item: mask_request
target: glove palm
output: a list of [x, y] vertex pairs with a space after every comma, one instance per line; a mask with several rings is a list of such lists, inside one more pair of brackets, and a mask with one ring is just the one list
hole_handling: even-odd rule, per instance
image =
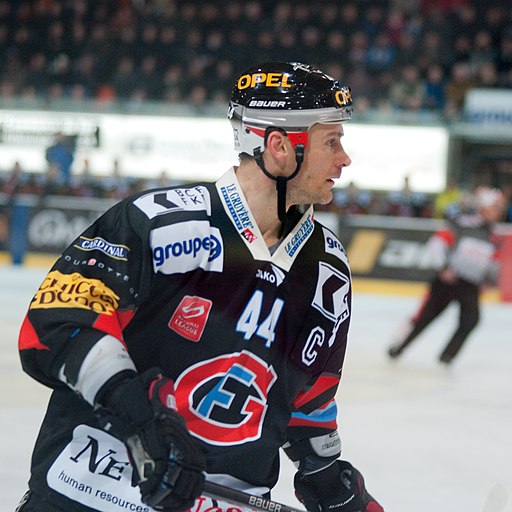
[[349, 463], [345, 461], [338, 460], [323, 470], [313, 474], [304, 476], [297, 473], [294, 480], [294, 484], [297, 497], [305, 506], [309, 512], [384, 512], [384, 510], [366, 490], [364, 480], [360, 472]]

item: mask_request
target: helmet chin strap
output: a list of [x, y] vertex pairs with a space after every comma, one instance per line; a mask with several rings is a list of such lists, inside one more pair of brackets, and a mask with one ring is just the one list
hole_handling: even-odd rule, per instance
[[299, 173], [304, 157], [304, 144], [297, 144], [295, 149], [296, 167], [293, 173], [288, 176], [275, 176], [271, 174], [266, 170], [263, 159], [263, 154], [260, 148], [256, 148], [254, 151], [254, 157], [258, 165], [266, 176], [276, 182], [277, 198], [277, 204], [278, 218], [284, 225], [288, 222], [288, 218], [286, 208], [286, 192], [287, 182], [295, 177]]

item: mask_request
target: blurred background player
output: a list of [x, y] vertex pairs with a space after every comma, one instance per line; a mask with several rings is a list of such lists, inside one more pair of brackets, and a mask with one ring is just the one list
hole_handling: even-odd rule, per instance
[[470, 213], [461, 213], [447, 219], [446, 228], [434, 234], [427, 244], [434, 268], [438, 269], [427, 294], [418, 312], [406, 325], [396, 341], [387, 352], [392, 359], [398, 358], [420, 333], [454, 301], [460, 305], [459, 322], [456, 330], [439, 357], [441, 363], [450, 364], [457, 355], [472, 330], [477, 326], [480, 316], [479, 302], [481, 290], [486, 283], [496, 283], [499, 268], [496, 259], [496, 241], [492, 231], [495, 223], [499, 221], [503, 215], [504, 197], [500, 190], [481, 186], [474, 191], [474, 211]]

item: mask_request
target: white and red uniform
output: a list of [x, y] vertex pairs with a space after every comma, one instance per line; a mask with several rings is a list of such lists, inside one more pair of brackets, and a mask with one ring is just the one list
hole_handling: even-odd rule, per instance
[[492, 230], [493, 226], [485, 221], [479, 213], [473, 214], [460, 214], [448, 219], [446, 228], [436, 233], [427, 244], [433, 266], [437, 268], [438, 272], [432, 281], [428, 292], [419, 310], [407, 325], [401, 337], [389, 351], [390, 357], [398, 357], [405, 348], [410, 345], [425, 328], [446, 309], [451, 302], [458, 302], [460, 309], [458, 325], [439, 357], [442, 362], [449, 363], [456, 357], [469, 335], [477, 325], [480, 319], [479, 298], [482, 287], [486, 282], [496, 282], [498, 269], [496, 240]]

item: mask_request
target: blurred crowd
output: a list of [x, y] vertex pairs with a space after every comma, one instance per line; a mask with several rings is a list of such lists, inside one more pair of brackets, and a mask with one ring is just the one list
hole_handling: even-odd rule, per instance
[[12, 98], [47, 101], [92, 99], [103, 105], [120, 101], [143, 102], [152, 101], [186, 103], [199, 108], [206, 104], [226, 104], [234, 78], [248, 63], [270, 60], [298, 60], [318, 65], [351, 86], [355, 93], [356, 110], [362, 119], [369, 110], [433, 112], [448, 120], [458, 119], [466, 92], [470, 87], [512, 88], [512, 9], [509, 0], [482, 2], [466, 0], [324, 0], [320, 2], [253, 0], [30, 0], [19, 1], [0, 0], [0, 101]]
[[[512, 88], [512, 7], [509, 0], [482, 2], [463, 0], [323, 0], [319, 2], [260, 0], [55, 0], [0, 0], [0, 106], [11, 100], [38, 101], [51, 108], [53, 102], [91, 100], [100, 106], [157, 102], [186, 105], [199, 110], [206, 105], [216, 105], [225, 110], [234, 78], [250, 62], [273, 60], [299, 60], [318, 66], [353, 87], [357, 120], [364, 120], [367, 113], [409, 112], [417, 116], [432, 114], [445, 121], [460, 120], [466, 92], [472, 87]], [[55, 144], [47, 149], [48, 171], [43, 174], [33, 173], [16, 163], [12, 169], [0, 169], [0, 190], [9, 198], [16, 194], [65, 195], [119, 199], [143, 189], [177, 184], [163, 172], [157, 180], [125, 176], [116, 160], [107, 176], [97, 177], [85, 159], [76, 173], [69, 172], [74, 150], [56, 137]], [[341, 214], [368, 214], [422, 217], [441, 217], [445, 214], [438, 204], [448, 197], [457, 197], [451, 203], [464, 205], [464, 194], [451, 182], [439, 197], [412, 190], [407, 177], [401, 190], [391, 192], [360, 190], [353, 184], [336, 191], [335, 201], [328, 207]], [[493, 174], [487, 171], [477, 178], [483, 183]], [[510, 210], [503, 220], [512, 221]], [[512, 190], [503, 192], [512, 200]]]
[[[68, 196], [119, 200], [137, 192], [154, 188], [186, 184], [186, 182], [174, 179], [164, 170], [157, 178], [146, 179], [128, 176], [122, 172], [119, 160], [114, 160], [109, 174], [100, 176], [93, 173], [88, 160], [84, 159], [80, 173], [71, 174], [68, 179], [63, 179], [62, 173], [56, 165], [50, 163], [48, 173], [27, 173], [17, 161], [9, 172], [0, 172], [0, 194], [4, 197], [3, 204], [7, 205], [18, 196], [24, 194], [37, 196], [43, 199], [48, 196]], [[418, 218], [446, 218], [461, 211], [466, 211], [472, 208], [473, 200], [472, 191], [487, 182], [481, 180], [471, 189], [459, 187], [455, 181], [449, 179], [444, 190], [436, 194], [414, 190], [410, 184], [410, 180], [407, 175], [400, 190], [369, 190], [358, 187], [353, 181], [344, 187], [334, 188], [334, 200], [326, 206], [317, 205], [316, 210], [334, 212], [342, 218], [352, 215], [373, 215]], [[502, 190], [506, 206], [503, 210], [502, 222], [512, 222], [512, 185], [505, 185]]]
[[165, 187], [179, 184], [181, 183], [170, 178], [164, 170], [159, 177], [148, 179], [126, 175], [122, 170], [118, 160], [112, 161], [112, 167], [108, 175], [97, 175], [91, 170], [88, 159], [83, 159], [82, 168], [78, 173], [70, 174], [68, 179], [63, 179], [62, 171], [56, 163], [50, 162], [46, 173], [29, 172], [24, 169], [19, 162], [15, 162], [12, 169], [8, 172], [0, 172], [0, 193], [4, 194], [7, 203], [18, 195], [33, 195], [42, 198], [49, 196], [70, 196], [86, 198], [112, 199], [119, 200], [141, 191], [153, 188]]
[[[417, 218], [434, 218], [441, 219], [453, 217], [462, 212], [469, 212], [473, 210], [475, 201], [474, 192], [482, 188], [494, 189], [484, 181], [473, 186], [462, 188], [453, 179], [448, 179], [445, 189], [437, 193], [428, 194], [421, 191], [413, 190], [410, 184], [410, 178], [405, 176], [402, 187], [398, 190], [385, 191], [361, 189], [352, 182], [348, 186], [335, 189], [334, 201], [325, 207], [317, 206], [316, 210], [327, 210], [338, 214], [342, 218], [352, 215], [372, 215]], [[498, 221], [508, 223], [512, 222], [512, 186], [506, 185], [500, 190], [503, 200], [501, 217]]]

